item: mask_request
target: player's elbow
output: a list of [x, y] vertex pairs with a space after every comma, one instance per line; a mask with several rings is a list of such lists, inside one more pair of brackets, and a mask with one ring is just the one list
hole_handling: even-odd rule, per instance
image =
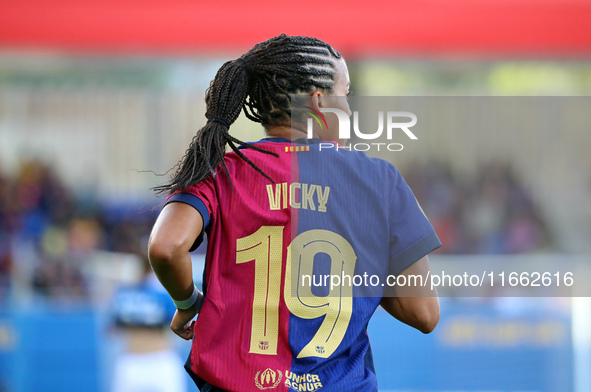
[[439, 305], [437, 299], [431, 298], [436, 301], [430, 301], [422, 306], [416, 311], [415, 316], [416, 323], [415, 327], [420, 331], [425, 334], [429, 334], [434, 330], [437, 325], [439, 321], [440, 315]]
[[164, 239], [156, 237], [151, 237], [149, 241], [148, 248], [148, 256], [152, 267], [161, 266], [167, 265], [174, 260], [177, 256], [183, 244], [177, 243], [171, 239]]
[[429, 315], [429, 316], [423, 319], [420, 323], [418, 328], [422, 333], [427, 334], [431, 333], [435, 328], [437, 325], [439, 321], [439, 315], [433, 316], [434, 315]]

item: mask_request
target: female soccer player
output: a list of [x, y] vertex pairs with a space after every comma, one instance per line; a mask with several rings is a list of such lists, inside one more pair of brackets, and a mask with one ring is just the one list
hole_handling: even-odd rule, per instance
[[[343, 283], [330, 287], [312, 287], [310, 276], [359, 276], [368, 271], [426, 275], [429, 267], [426, 255], [441, 245], [434, 231], [399, 172], [386, 161], [368, 158], [364, 153], [335, 148], [345, 142], [338, 139], [337, 117], [326, 116], [326, 127], [314, 128], [313, 138], [307, 138], [306, 129], [299, 126], [290, 107], [292, 96], [305, 97], [311, 111], [331, 107], [350, 112], [346, 99], [350, 83], [347, 67], [341, 55], [325, 42], [312, 38], [281, 35], [258, 44], [238, 59], [224, 63], [206, 93], [208, 123], [197, 133], [169, 184], [156, 188], [170, 195], [153, 229], [148, 250], [153, 270], [178, 307], [170, 328], [183, 339], [194, 339], [186, 369], [202, 391], [316, 390], [331, 391], [377, 391], [366, 327], [378, 304], [399, 320], [428, 334], [440, 319], [437, 295], [424, 287], [396, 293], [396, 297], [364, 296], [364, 288]], [[243, 110], [249, 119], [261, 123], [267, 137], [255, 143], [244, 143], [229, 134], [229, 129]], [[204, 292], [199, 294], [192, 281], [190, 252], [200, 244], [204, 231], [208, 236]], [[227, 144], [233, 152], [224, 153]]]

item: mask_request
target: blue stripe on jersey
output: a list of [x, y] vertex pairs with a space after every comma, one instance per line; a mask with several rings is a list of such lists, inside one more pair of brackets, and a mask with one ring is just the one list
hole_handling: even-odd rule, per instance
[[205, 204], [200, 198], [192, 194], [188, 193], [176, 193], [167, 200], [167, 204], [171, 202], [181, 202], [190, 205], [196, 209], [201, 215], [203, 220], [203, 227], [205, 228], [209, 225], [210, 219], [209, 213]]
[[[387, 269], [388, 261], [388, 235], [387, 225], [388, 221], [385, 205], [386, 195], [380, 192], [379, 185], [385, 173], [385, 165], [371, 160], [364, 154], [353, 153], [346, 151], [335, 152], [331, 149], [319, 151], [318, 145], [312, 145], [310, 151], [298, 153], [299, 182], [330, 187], [329, 199], [326, 212], [308, 209], [298, 209], [298, 234], [313, 229], [322, 229], [331, 231], [343, 237], [352, 245], [357, 257], [355, 274], [362, 274], [362, 264], [368, 260], [383, 260], [382, 266]], [[353, 311], [347, 330], [338, 348], [330, 357], [330, 361], [317, 357], [297, 358], [297, 354], [306, 346], [324, 321], [324, 317], [316, 319], [303, 319], [290, 315], [289, 341], [294, 357], [292, 361], [292, 372], [297, 375], [312, 373], [318, 376], [323, 385], [322, 391], [339, 390], [372, 391], [377, 390], [377, 381], [374, 373], [365, 367], [365, 356], [370, 343], [365, 329], [369, 320], [382, 298], [367, 298], [354, 296], [353, 301]], [[322, 274], [327, 271], [318, 271]], [[374, 228], [369, 227], [370, 222]]]
[[207, 208], [204, 202], [198, 197], [192, 194], [188, 193], [177, 193], [169, 197], [166, 204], [173, 202], [179, 202], [187, 204], [195, 208], [199, 212], [202, 217], [203, 221], [203, 229], [199, 235], [190, 249], [190, 251], [196, 250], [203, 241], [204, 237], [204, 233], [210, 222], [210, 216]]
[[[390, 270], [400, 272], [440, 245], [432, 227], [420, 209], [412, 193], [400, 175], [392, 165], [383, 160], [369, 158], [362, 152], [352, 152], [342, 149], [319, 147], [320, 141], [307, 140], [311, 150], [297, 153], [299, 183], [331, 188], [325, 212], [305, 207], [298, 210], [298, 235], [309, 230], [322, 229], [333, 232], [344, 238], [353, 248], [357, 258], [354, 273], [360, 277], [365, 273], [384, 277]], [[370, 353], [368, 358], [369, 340], [366, 331], [367, 323], [380, 302], [383, 288], [361, 287], [353, 287], [353, 310], [347, 329], [338, 347], [328, 360], [318, 357], [297, 358], [298, 353], [309, 343], [322, 324], [325, 317], [314, 319], [303, 319], [291, 314], [289, 326], [289, 342], [293, 355], [291, 372], [298, 375], [312, 374], [318, 376], [323, 386], [322, 391], [340, 391], [344, 390], [367, 391], [377, 391], [377, 382]], [[325, 274], [330, 268], [323, 258], [316, 256], [314, 262], [313, 273]], [[317, 290], [314, 295], [320, 295]]]

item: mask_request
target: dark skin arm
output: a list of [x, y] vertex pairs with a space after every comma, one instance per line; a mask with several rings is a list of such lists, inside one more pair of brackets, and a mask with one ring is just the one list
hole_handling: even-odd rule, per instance
[[[440, 314], [439, 303], [436, 290], [432, 290], [428, 284], [427, 287], [395, 286], [395, 297], [384, 297], [380, 304], [387, 312], [398, 320], [426, 334], [432, 332], [439, 320]], [[425, 256], [403, 271], [400, 275], [421, 275], [425, 279], [430, 268], [427, 256]]]
[[[203, 228], [203, 220], [199, 212], [188, 204], [173, 202], [165, 206], [157, 219], [150, 236], [148, 253], [151, 265], [158, 279], [173, 299], [180, 301], [185, 300], [190, 297], [193, 292], [192, 266], [189, 251], [191, 247]], [[171, 330], [184, 339], [189, 340], [193, 338], [193, 330], [190, 323], [199, 311], [197, 302], [193, 307], [183, 310], [177, 309], [171, 323]]]

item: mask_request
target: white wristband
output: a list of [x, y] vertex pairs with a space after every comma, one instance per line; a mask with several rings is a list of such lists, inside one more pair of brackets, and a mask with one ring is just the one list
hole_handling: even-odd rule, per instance
[[197, 302], [199, 302], [199, 307], [198, 311], [199, 311], [201, 306], [200, 306], [203, 299], [203, 294], [197, 289], [195, 285], [193, 285], [193, 292], [190, 297], [185, 300], [179, 301], [173, 299], [173, 301], [175, 305], [178, 309], [184, 310], [190, 308]]

